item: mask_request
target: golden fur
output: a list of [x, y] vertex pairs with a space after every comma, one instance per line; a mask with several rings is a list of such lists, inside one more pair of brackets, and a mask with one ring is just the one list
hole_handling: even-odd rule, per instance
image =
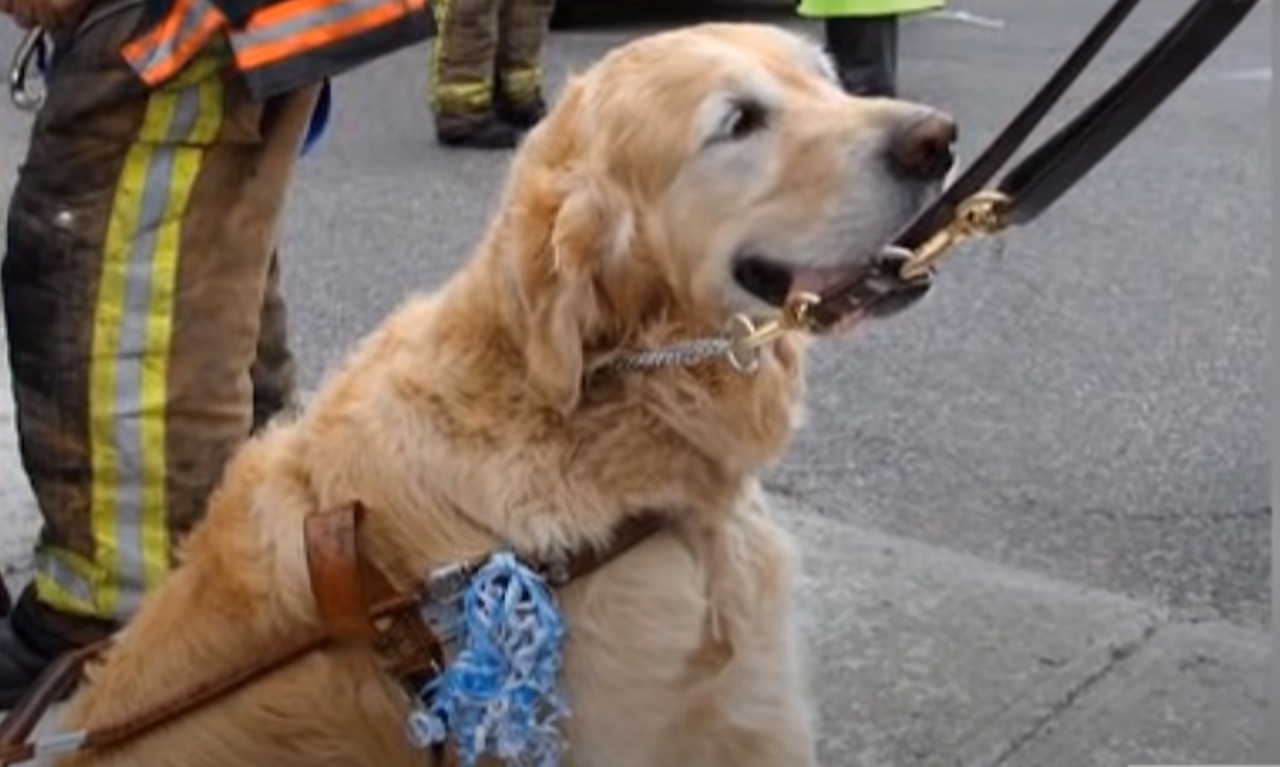
[[[559, 595], [570, 626], [564, 680], [572, 708], [567, 764], [577, 767], [801, 767], [814, 763], [814, 735], [789, 614], [792, 561], [788, 539], [769, 517], [755, 479], [783, 450], [798, 419], [804, 342], [789, 336], [766, 349], [758, 374], [744, 377], [719, 360], [651, 373], [592, 378], [592, 371], [619, 352], [717, 333], [732, 312], [770, 308], [733, 280], [733, 255], [748, 245], [818, 270], [862, 260], [914, 210], [924, 192], [881, 171], [884, 135], [922, 107], [843, 96], [817, 48], [798, 37], [763, 25], [710, 24], [654, 35], [618, 49], [567, 86], [554, 111], [520, 147], [497, 215], [470, 262], [439, 291], [410, 299], [354, 351], [297, 419], [277, 425], [245, 445], [230, 465], [204, 520], [183, 544], [182, 566], [149, 598], [71, 706], [68, 726], [101, 726], [241, 663], [315, 622], [301, 537], [305, 515], [358, 497], [370, 510], [360, 545], [400, 585], [431, 568], [508, 543], [532, 555], [604, 543], [622, 518], [650, 508], [670, 514], [669, 529]], [[353, 646], [319, 652], [122, 749], [70, 758], [62, 764], [194, 767], [408, 766], [431, 763], [403, 737], [407, 697], [377, 670], [370, 649]], [[764, 124], [744, 124], [743, 100], [763, 109]]]

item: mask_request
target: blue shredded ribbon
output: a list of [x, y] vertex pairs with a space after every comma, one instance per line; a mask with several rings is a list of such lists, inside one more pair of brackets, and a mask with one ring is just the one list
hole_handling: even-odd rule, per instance
[[565, 626], [552, 592], [542, 577], [509, 552], [497, 552], [472, 578], [463, 596], [457, 659], [420, 691], [424, 706], [409, 714], [408, 728], [411, 741], [423, 748], [442, 743], [453, 733], [462, 766], [471, 767], [486, 753], [520, 767], [557, 767], [563, 745], [557, 724], [569, 711], [559, 686]]

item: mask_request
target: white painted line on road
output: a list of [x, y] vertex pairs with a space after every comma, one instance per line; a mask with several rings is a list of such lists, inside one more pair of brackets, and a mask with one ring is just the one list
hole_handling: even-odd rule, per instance
[[928, 14], [933, 18], [939, 18], [964, 24], [990, 29], [1003, 29], [1006, 23], [1001, 19], [974, 14], [970, 12], [961, 10], [943, 10]]
[[1228, 72], [1224, 74], [1219, 75], [1218, 79], [1249, 81], [1257, 81], [1270, 82], [1272, 79], [1272, 67], [1259, 67]]

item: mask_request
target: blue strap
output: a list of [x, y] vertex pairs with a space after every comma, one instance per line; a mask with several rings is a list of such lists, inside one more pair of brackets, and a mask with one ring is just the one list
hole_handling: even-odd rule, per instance
[[311, 116], [310, 123], [300, 151], [300, 156], [307, 156], [320, 141], [323, 137], [327, 130], [331, 111], [331, 85], [329, 77], [322, 81], [321, 89]]

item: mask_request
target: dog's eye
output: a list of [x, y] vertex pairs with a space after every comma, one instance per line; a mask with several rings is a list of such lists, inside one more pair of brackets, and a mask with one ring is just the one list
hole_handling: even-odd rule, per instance
[[734, 108], [726, 122], [726, 127], [723, 135], [725, 139], [736, 141], [742, 140], [763, 129], [767, 124], [767, 113], [764, 107], [759, 103], [750, 101], [735, 102]]

